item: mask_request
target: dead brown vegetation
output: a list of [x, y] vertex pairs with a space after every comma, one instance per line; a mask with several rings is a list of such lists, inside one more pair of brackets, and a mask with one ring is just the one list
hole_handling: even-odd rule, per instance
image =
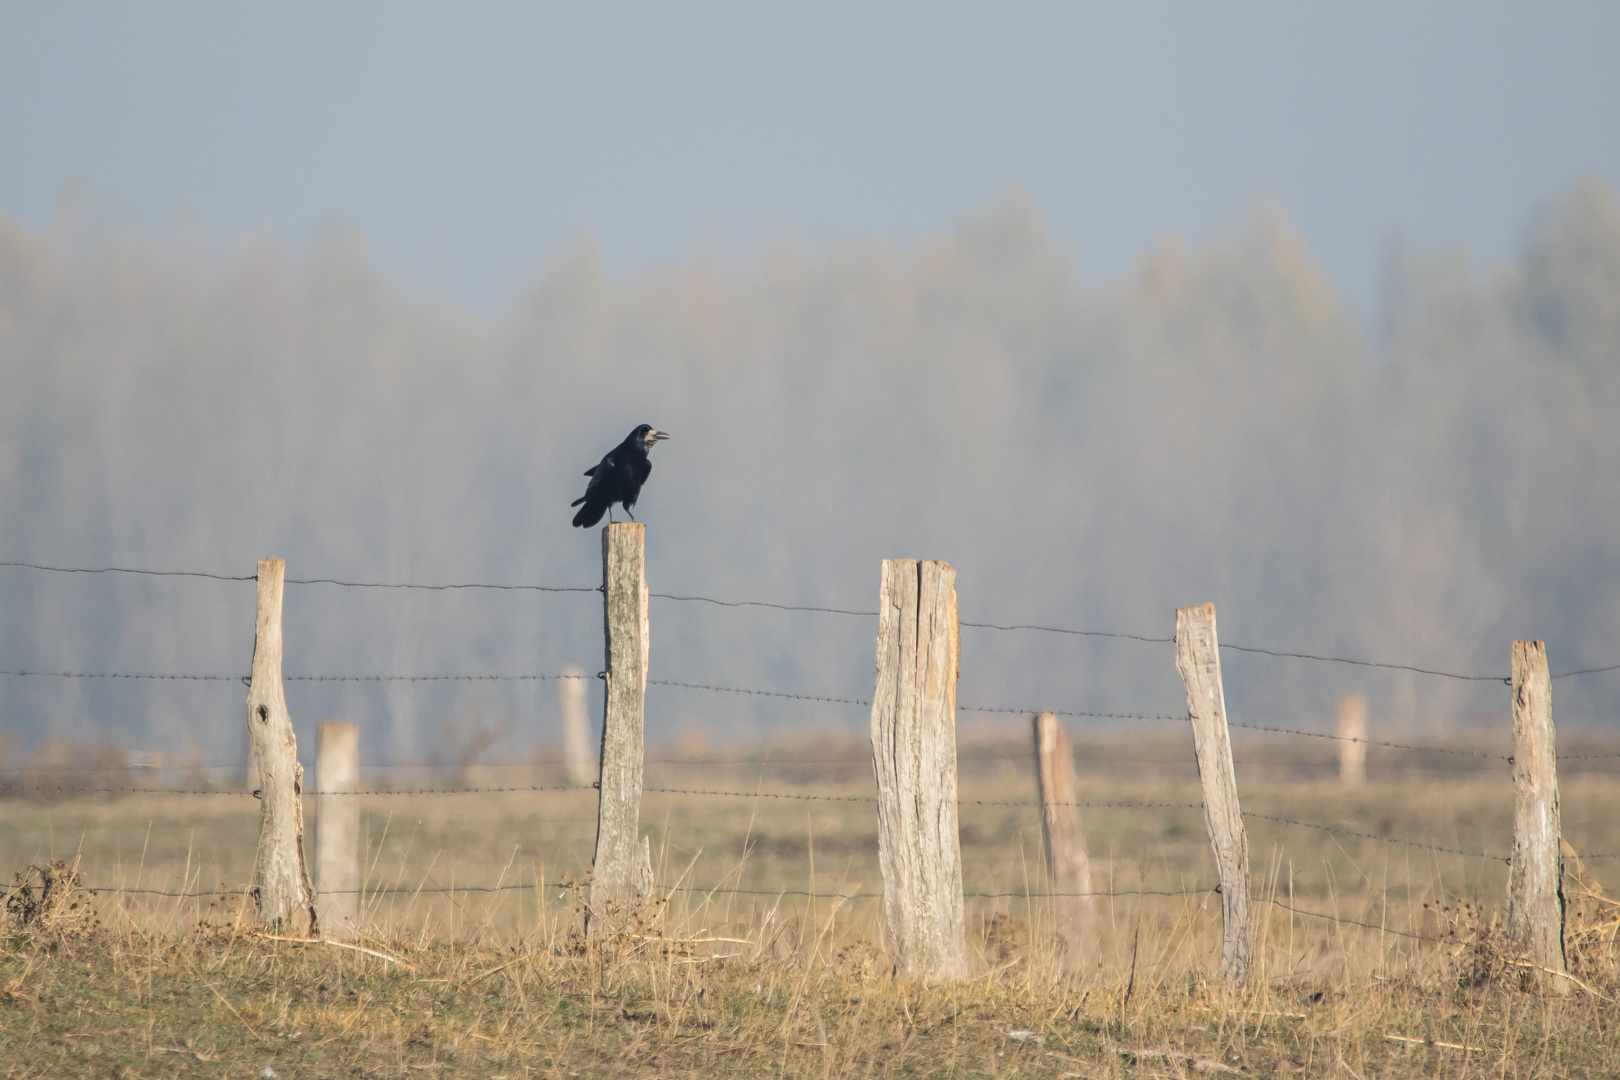
[[[963, 836], [971, 978], [928, 988], [895, 979], [884, 939], [869, 803], [648, 795], [643, 811], [661, 891], [651, 909], [602, 913], [610, 931], [589, 939], [582, 934], [593, 804], [588, 792], [518, 792], [378, 799], [367, 804], [363, 933], [351, 943], [293, 942], [253, 927], [238, 891], [252, 856], [254, 808], [246, 797], [97, 798], [0, 804], [0, 856], [32, 866], [18, 912], [57, 910], [90, 883], [102, 927], [74, 933], [8, 932], [0, 977], [0, 1075], [387, 1075], [943, 1075], [1135, 1077], [1240, 1073], [1254, 1076], [1611, 1075], [1620, 1065], [1611, 1012], [1620, 995], [1611, 861], [1573, 855], [1620, 851], [1608, 779], [1575, 774], [1564, 787], [1571, 996], [1540, 993], [1501, 935], [1502, 864], [1434, 849], [1501, 851], [1508, 829], [1505, 775], [1489, 768], [1428, 774], [1373, 769], [1366, 789], [1342, 793], [1303, 757], [1268, 759], [1266, 743], [1250, 740], [1237, 750], [1246, 806], [1265, 814], [1433, 844], [1418, 848], [1258, 819], [1253, 822], [1256, 965], [1250, 986], [1232, 993], [1216, 984], [1219, 906], [1208, 891], [1208, 849], [1196, 810], [1086, 810], [1099, 898], [1099, 953], [1084, 971], [1061, 971], [1033, 808], [992, 804], [1030, 799], [1028, 765], [968, 744], [962, 756]], [[1192, 780], [1155, 763], [1155, 745], [1088, 744], [1078, 750], [1088, 800], [1181, 803]], [[859, 747], [831, 745], [789, 757], [795, 777], [830, 759], [816, 784], [800, 786], [760, 765], [703, 765], [716, 752], [689, 747], [683, 763], [713, 789], [860, 793], [841, 771]], [[51, 858], [54, 844], [77, 852], [77, 865]]]

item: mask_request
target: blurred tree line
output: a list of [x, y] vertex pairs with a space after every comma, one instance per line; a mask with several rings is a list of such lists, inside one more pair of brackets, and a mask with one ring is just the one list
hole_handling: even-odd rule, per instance
[[[1620, 217], [1613, 191], [1594, 180], [1578, 184], [1535, 220], [1512, 264], [1474, 269], [1461, 252], [1391, 251], [1380, 326], [1351, 317], [1279, 207], [1264, 205], [1200, 252], [1168, 237], [1144, 254], [1129, 280], [1092, 283], [1015, 190], [916, 243], [783, 244], [615, 277], [586, 239], [556, 254], [504, 309], [487, 316], [392, 283], [353, 233], [333, 228], [300, 253], [265, 235], [223, 252], [183, 226], [155, 233], [70, 204], [40, 232], [0, 217], [0, 558], [72, 566], [114, 565], [249, 574], [261, 555], [286, 555], [290, 577], [595, 584], [599, 545], [567, 524], [583, 469], [643, 420], [670, 431], [641, 504], [654, 591], [870, 608], [882, 556], [944, 557], [959, 569], [964, 619], [1169, 634], [1175, 605], [1215, 600], [1225, 640], [1504, 675], [1513, 637], [1548, 639], [1555, 670], [1620, 661]], [[593, 599], [501, 594], [375, 594], [306, 585], [288, 595], [289, 672], [332, 673], [589, 670], [600, 641]], [[251, 586], [150, 578], [71, 579], [0, 567], [0, 670], [245, 671], [252, 640]], [[871, 628], [864, 620], [722, 612], [669, 603], [655, 611], [654, 677], [816, 692], [857, 692], [870, 680]], [[968, 640], [962, 699], [1071, 708], [1180, 709], [1180, 689], [1164, 648], [986, 633]], [[132, 742], [233, 747], [237, 691], [0, 677], [0, 724], [16, 733], [109, 731]], [[1234, 657], [1228, 699], [1251, 717], [1325, 718], [1339, 690], [1369, 690], [1377, 717], [1405, 726], [1506, 711], [1501, 686]], [[544, 686], [474, 700], [453, 686], [300, 687], [294, 716], [358, 715], [417, 753], [468, 711], [505, 716], [514, 740], [548, 738]], [[654, 735], [687, 726], [764, 732], [792, 718], [763, 704], [671, 695], [651, 709]], [[1615, 718], [1620, 674], [1559, 682], [1566, 723]]]

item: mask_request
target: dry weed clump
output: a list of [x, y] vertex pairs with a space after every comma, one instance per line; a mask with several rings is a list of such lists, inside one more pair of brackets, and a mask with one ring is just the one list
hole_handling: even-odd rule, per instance
[[54, 942], [93, 934], [102, 927], [77, 870], [63, 860], [53, 860], [42, 866], [32, 864], [13, 873], [13, 884], [4, 888], [3, 923], [12, 948], [19, 948], [36, 939]]
[[1617, 950], [1620, 946], [1620, 901], [1610, 897], [1568, 843], [1564, 841], [1566, 906], [1565, 943], [1566, 961], [1571, 974], [1591, 985], [1612, 987], [1620, 982], [1620, 971], [1617, 967]]
[[1007, 968], [1024, 957], [1029, 945], [1030, 934], [1027, 924], [1004, 912], [996, 912], [991, 916], [985, 931], [985, 954], [987, 962], [997, 969]]
[[1442, 938], [1449, 948], [1451, 979], [1458, 990], [1466, 995], [1507, 988], [1511, 984], [1516, 986], [1523, 970], [1513, 963], [1499, 912], [1470, 901], [1455, 904], [1423, 903], [1423, 909], [1436, 917], [1443, 928]]

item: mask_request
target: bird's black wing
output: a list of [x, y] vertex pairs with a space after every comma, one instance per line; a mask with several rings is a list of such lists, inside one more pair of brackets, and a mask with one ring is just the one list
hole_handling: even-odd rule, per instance
[[587, 504], [574, 519], [574, 525], [594, 525], [600, 518], [614, 498], [610, 496], [605, 498], [606, 479], [612, 476], [614, 465], [613, 453], [609, 453], [599, 464], [586, 471], [584, 475], [591, 478], [583, 495], [570, 504], [571, 507]]
[[607, 477], [611, 477], [614, 467], [614, 455], [610, 452], [599, 464], [585, 471], [584, 475], [591, 478], [587, 486], [584, 498], [590, 498], [593, 493], [597, 491]]

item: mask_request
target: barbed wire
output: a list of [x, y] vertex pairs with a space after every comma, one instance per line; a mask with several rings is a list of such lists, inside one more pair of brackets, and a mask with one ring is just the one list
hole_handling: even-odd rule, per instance
[[[469, 894], [490, 894], [535, 890], [557, 890], [563, 900], [570, 888], [551, 882], [504, 882], [493, 885], [402, 885], [322, 890], [321, 895], [352, 895], [376, 897]], [[1064, 892], [1007, 891], [1003, 892], [963, 891], [963, 899], [1009, 899], [1042, 900], [1066, 898], [1114, 899], [1179, 897], [1218, 894], [1218, 886], [1171, 889], [1095, 890]], [[677, 885], [657, 888], [656, 892], [711, 896], [743, 895], [851, 901], [879, 899], [883, 891], [829, 892], [788, 888], [769, 889], [713, 886]], [[1354, 919], [1335, 913], [1320, 912], [1296, 906], [1272, 896], [1251, 896], [1252, 903], [1270, 905], [1293, 914], [1435, 944], [1451, 944], [1448, 939]], [[90, 895], [141, 895], [175, 899], [196, 899], [252, 896], [252, 889], [167, 890], [148, 887], [85, 886]]]
[[193, 571], [165, 571], [116, 567], [92, 568], [72, 568], [51, 566], [18, 561], [0, 561], [0, 567], [24, 568], [55, 573], [95, 575], [100, 574], [121, 574], [162, 577], [188, 577], [233, 582], [256, 581], [256, 575], [235, 576]]
[[864, 617], [877, 617], [877, 612], [805, 605], [789, 605], [771, 602], [757, 601], [728, 601], [704, 596], [649, 593], [650, 598], [684, 602], [698, 602], [728, 608], [740, 608], [751, 607], [796, 612], [822, 613]]
[[[395, 885], [317, 891], [323, 895], [402, 896], [477, 893], [483, 894], [541, 889], [558, 891], [566, 895], [571, 888], [555, 882], [531, 882], [504, 882], [493, 885]], [[883, 891], [824, 892], [791, 888], [752, 888], [688, 885], [657, 886], [654, 892], [712, 895], [796, 896], [812, 899], [843, 900], [868, 900], [880, 898]], [[1071, 892], [999, 892], [963, 891], [962, 896], [969, 899], [1021, 898], [1025, 899], [1080, 898], [1166, 897], [1204, 894], [1219, 891], [1213, 887], [1166, 890], [1098, 890]], [[148, 887], [82, 886], [88, 892], [94, 894], [150, 895], [171, 898], [247, 897], [253, 894], [249, 888], [221, 888], [190, 890], [166, 890]]]
[[1437, 944], [1451, 944], [1446, 939], [1347, 918], [1336, 914], [1317, 912], [1299, 908], [1275, 898], [1262, 896], [1253, 898], [1254, 902], [1270, 904], [1299, 915], [1363, 928], [1379, 932]]
[[1553, 679], [1559, 679], [1589, 674], [1603, 673], [1620, 670], [1620, 663], [1602, 666], [1568, 671], [1549, 675]]
[[459, 681], [477, 682], [482, 681], [552, 681], [575, 678], [584, 679], [583, 675], [567, 674], [520, 674], [514, 675], [492, 674], [409, 675], [397, 674], [393, 675], [293, 675], [283, 676], [283, 681], [294, 682], [426, 682]]
[[[872, 705], [871, 700], [846, 698], [749, 688], [732, 687], [710, 684], [702, 684], [671, 680], [648, 680], [648, 684], [721, 693], [799, 700], [867, 707]], [[1167, 715], [992, 706], [959, 705], [957, 711], [1017, 715], [1032, 715], [1044, 712], [1061, 716], [1148, 721], [1178, 721], [1187, 719], [1186, 715]]]
[[1228, 720], [1228, 727], [1271, 733], [1362, 744], [1379, 747], [1448, 754], [1478, 758], [1511, 761], [1511, 757], [1506, 755], [1454, 748], [1427, 746], [1351, 737], [1334, 734], [1255, 724]]
[[36, 676], [78, 679], [110, 679], [211, 682], [238, 682], [243, 676], [193, 674], [136, 673], [76, 672], [20, 669], [16, 670], [0, 670], [0, 676], [32, 677]]
[[290, 585], [329, 585], [352, 588], [440, 591], [471, 590], [524, 591], [551, 593], [598, 593], [602, 591], [600, 586], [554, 586], [526, 584], [464, 583], [428, 584], [393, 582], [363, 582], [324, 578], [295, 579], [289, 577], [284, 583]]
[[[285, 682], [536, 682], [587, 677], [579, 674], [480, 674], [284, 675]], [[1238, 721], [1227, 720], [1230, 728], [1428, 753], [1436, 753], [1490, 760], [1511, 761], [1510, 755], [1449, 747], [1429, 746], [1347, 736]], [[717, 693], [864, 707], [871, 707], [871, 700], [673, 680], [649, 679], [647, 685]], [[958, 705], [957, 711], [1004, 715], [1032, 715], [1043, 712], [1058, 716], [1093, 719], [1130, 720], [1140, 722], [1179, 722], [1189, 720], [1188, 715], [1056, 709], [1020, 706]], [[217, 682], [248, 681], [246, 676], [192, 674], [71, 672], [3, 670], [0, 675], [106, 679], [131, 679]], [[1620, 758], [1620, 753], [1591, 755], [1560, 755], [1559, 760]]]
[[1188, 715], [1148, 714], [1013, 707], [957, 705], [958, 711], [996, 714], [1031, 715], [1046, 713], [1056, 716], [1065, 716], [1083, 718], [1117, 719], [1150, 722], [1159, 721], [1188, 721]]
[[1174, 644], [1175, 638], [1156, 637], [1125, 632], [1117, 632], [1063, 628], [1042, 625], [1026, 624], [1015, 624], [1005, 625], [982, 622], [959, 621], [960, 627], [981, 628], [1005, 632], [1012, 631], [1035, 631], [1063, 635], [1130, 640], [1147, 643]]
[[648, 679], [648, 685], [666, 686], [686, 689], [742, 695], [801, 700], [868, 707], [872, 704], [870, 700], [854, 699], [797, 693], [693, 683], [671, 680], [658, 680]]
[[1219, 649], [1283, 658], [1308, 660], [1375, 668], [1399, 670], [1465, 681], [1501, 682], [1505, 679], [1499, 675], [1471, 675], [1418, 667], [1410, 665], [1286, 651], [1228, 643], [1219, 643]]
[[[871, 764], [870, 756], [834, 758], [803, 758], [790, 755], [728, 758], [644, 757], [644, 766], [669, 768], [753, 766], [810, 767], [857, 767]], [[147, 761], [92, 765], [20, 765], [0, 770], [0, 775], [36, 773], [117, 773], [127, 771], [161, 773], [230, 772], [243, 770], [243, 760], [229, 762], [164, 764]], [[476, 763], [469, 765], [448, 761], [367, 762], [357, 766], [363, 771], [436, 770], [440, 771], [521, 769], [530, 770], [562, 769], [566, 764], [560, 760]], [[1141, 764], [1175, 768], [1196, 768], [1196, 760], [1191, 757], [1148, 757], [1085, 753], [1080, 764]], [[1269, 760], [1235, 757], [1234, 763], [1245, 768], [1290, 771], [1340, 771], [1341, 765], [1335, 761]], [[1378, 772], [1410, 772], [1474, 776], [1481, 772], [1477, 767], [1427, 764], [1379, 764]], [[958, 753], [957, 762], [1029, 762], [1035, 757], [1031, 749], [1010, 750], [987, 753]], [[1560, 755], [1558, 760], [1614, 760], [1619, 754]]]
[[[596, 785], [512, 785], [450, 788], [404, 788], [362, 789], [303, 793], [357, 797], [385, 797], [544, 792], [582, 792], [595, 790]], [[1314, 823], [1244, 809], [1243, 817], [1435, 852], [1510, 862], [1507, 856], [1467, 850], [1355, 830], [1343, 826]], [[643, 793], [731, 798], [857, 803], [876, 803], [876, 795], [832, 795], [804, 792], [737, 791], [697, 788], [643, 787]], [[260, 792], [241, 790], [138, 788], [94, 788], [33, 786], [22, 789], [29, 794], [138, 794], [192, 796], [258, 796]], [[1202, 810], [1204, 803], [1183, 803], [1109, 800], [1049, 803], [1045, 806], [1084, 809], [1175, 810]], [[1044, 805], [1035, 800], [957, 799], [957, 806], [1036, 809]], [[1584, 859], [1620, 858], [1620, 853], [1580, 855]]]
[[1480, 858], [1510, 863], [1509, 857], [1495, 854], [1457, 849], [1434, 845], [1423, 842], [1363, 832], [1339, 826], [1306, 822], [1243, 809], [1242, 816], [1290, 826], [1314, 829], [1332, 834], [1349, 836], [1437, 852]]
[[[339, 587], [436, 591], [469, 590], [525, 591], [551, 593], [600, 593], [603, 586], [567, 586], [473, 582], [434, 584], [407, 582], [370, 582], [323, 577], [285, 579], [287, 585], [331, 585]], [[1221, 643], [1219, 648], [1258, 655], [1403, 671], [1463, 681], [1511, 682], [1502, 675], [1474, 675], [1398, 663], [1289, 651], [1232, 643]], [[78, 568], [53, 566], [20, 561], [0, 561], [0, 566], [68, 574], [123, 574], [162, 577], [186, 577], [233, 582], [256, 581], [256, 575], [229, 575], [196, 571], [171, 571], [121, 567]], [[652, 598], [683, 602], [696, 602], [731, 608], [755, 607], [775, 610], [875, 617], [876, 611], [746, 600], [738, 601], [695, 595], [651, 593]], [[1031, 631], [1073, 636], [1111, 638], [1159, 644], [1174, 644], [1175, 638], [1113, 631], [1087, 630], [1032, 624], [1003, 624], [962, 620], [960, 626], [1001, 631]], [[1553, 680], [1620, 670], [1620, 662], [1551, 674]]]
[[786, 800], [841, 802], [876, 802], [876, 796], [842, 795], [823, 795], [811, 793], [744, 792], [703, 789], [685, 789], [644, 787], [643, 792], [647, 794], [670, 794]]

